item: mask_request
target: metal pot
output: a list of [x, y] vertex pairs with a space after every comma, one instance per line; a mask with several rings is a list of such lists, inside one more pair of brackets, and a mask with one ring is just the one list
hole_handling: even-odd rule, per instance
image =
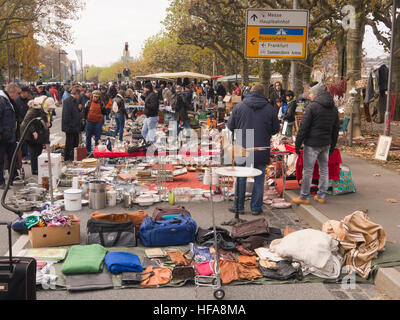
[[89, 205], [90, 209], [92, 209], [97, 210], [106, 208], [106, 185], [105, 181], [99, 180], [94, 180], [89, 183]]
[[133, 204], [132, 198], [130, 193], [125, 192], [124, 194], [123, 192], [123, 207], [126, 208], [131, 208]]

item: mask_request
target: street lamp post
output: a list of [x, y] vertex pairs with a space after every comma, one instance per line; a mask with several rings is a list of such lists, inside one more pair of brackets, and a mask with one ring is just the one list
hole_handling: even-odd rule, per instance
[[66, 55], [68, 54], [64, 51], [60, 49], [59, 50], [58, 54], [59, 56], [59, 77], [60, 83], [62, 82], [62, 78], [61, 65], [61, 55]]
[[8, 75], [8, 83], [11, 82], [11, 74], [10, 59], [10, 55], [9, 40], [10, 40], [9, 36], [21, 36], [21, 34], [17, 32], [9, 32], [8, 27], [7, 29], [6, 35], [6, 39], [7, 57]]

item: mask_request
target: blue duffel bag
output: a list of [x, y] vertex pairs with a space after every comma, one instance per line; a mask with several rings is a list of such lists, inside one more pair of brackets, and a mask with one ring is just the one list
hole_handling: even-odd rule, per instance
[[184, 245], [195, 241], [195, 236], [197, 228], [196, 222], [187, 214], [182, 214], [182, 215], [170, 220], [153, 221], [149, 216], [144, 219], [139, 230], [139, 237], [142, 243], [146, 247], [160, 247]]

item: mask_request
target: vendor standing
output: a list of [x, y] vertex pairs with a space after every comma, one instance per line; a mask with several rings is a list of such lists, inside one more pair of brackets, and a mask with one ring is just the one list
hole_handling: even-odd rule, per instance
[[[251, 201], [251, 210], [253, 215], [259, 215], [262, 213], [265, 173], [266, 167], [270, 162], [270, 150], [266, 147], [270, 147], [270, 140], [272, 136], [279, 132], [280, 128], [280, 124], [276, 112], [265, 96], [265, 90], [263, 85], [257, 85], [252, 87], [251, 91], [245, 96], [243, 101], [238, 104], [233, 110], [228, 122], [228, 128], [233, 132], [239, 129], [241, 130], [242, 139], [241, 140], [243, 148], [247, 148], [247, 144], [256, 148], [264, 146], [265, 150], [254, 152], [253, 163], [247, 163], [247, 165], [252, 165], [257, 169], [261, 170], [262, 174], [255, 178]], [[244, 213], [246, 186], [247, 178], [238, 178], [236, 185], [234, 208], [229, 210], [235, 212], [236, 207], [240, 213]], [[247, 130], [252, 130], [254, 134], [254, 143], [246, 142]]]
[[92, 100], [88, 101], [84, 107], [84, 118], [86, 121], [86, 146], [88, 154], [92, 151], [92, 137], [95, 136], [95, 146], [97, 146], [101, 137], [102, 129], [104, 120], [103, 118], [107, 112], [106, 108], [104, 104], [101, 100], [101, 95], [100, 91], [96, 90], [92, 92]]
[[155, 143], [156, 141], [156, 126], [159, 119], [159, 102], [157, 94], [153, 90], [153, 86], [150, 82], [146, 83], [144, 88], [145, 94], [145, 101], [140, 103], [140, 104], [145, 106], [144, 113], [146, 117], [143, 126], [142, 131], [142, 135], [146, 142], [150, 142]]
[[66, 140], [64, 154], [64, 161], [74, 161], [74, 148], [79, 146], [79, 135], [81, 131], [81, 111], [79, 108], [80, 88], [75, 87], [71, 89], [70, 96], [65, 99], [63, 103], [62, 118], [62, 130], [66, 135]]
[[115, 118], [117, 126], [115, 132], [114, 131], [114, 136], [115, 138], [118, 134], [119, 136], [119, 141], [123, 141], [124, 130], [125, 126], [125, 120], [129, 118], [125, 107], [125, 96], [126, 94], [124, 90], [120, 90], [116, 97], [114, 101], [118, 109], [115, 113]]
[[301, 154], [300, 148], [304, 142], [303, 160], [304, 166], [300, 197], [292, 200], [297, 204], [309, 204], [310, 190], [315, 164], [318, 160], [320, 180], [319, 178], [318, 194], [313, 199], [320, 203], [325, 203], [325, 199], [329, 184], [329, 169], [328, 167], [329, 155], [333, 153], [337, 143], [340, 126], [338, 112], [331, 94], [325, 90], [325, 86], [320, 83], [310, 88], [308, 97], [311, 101], [302, 119], [297, 137], [295, 146], [297, 154]]
[[[42, 154], [43, 150], [43, 145], [50, 144], [50, 137], [49, 132], [39, 121], [35, 121], [28, 129], [26, 135], [26, 141], [29, 148], [31, 164], [31, 169], [32, 175], [38, 175], [38, 157]], [[42, 96], [28, 102], [29, 108], [25, 117], [21, 125], [21, 138], [24, 131], [27, 126], [33, 119], [37, 118], [41, 118], [46, 125], [47, 129], [51, 127], [51, 123], [48, 114], [56, 107], [54, 99]]]

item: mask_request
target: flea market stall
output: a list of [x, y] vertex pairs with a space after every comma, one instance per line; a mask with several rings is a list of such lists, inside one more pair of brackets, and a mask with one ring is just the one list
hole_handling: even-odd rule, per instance
[[[273, 284], [319, 282], [338, 282], [348, 274], [342, 272], [342, 265], [354, 270], [358, 282], [372, 283], [379, 267], [400, 265], [400, 251], [388, 242], [383, 228], [368, 220], [364, 212], [356, 212], [345, 217], [342, 222], [328, 221], [321, 230], [280, 228], [270, 224], [262, 215], [249, 221], [243, 220], [233, 225], [216, 225], [214, 208], [215, 204], [233, 200], [235, 179], [240, 175], [231, 173], [235, 153], [229, 131], [206, 119], [200, 122], [189, 139], [183, 135], [171, 136], [167, 121], [159, 121], [156, 130], [157, 143], [149, 146], [140, 139], [143, 115], [127, 121], [123, 142], [116, 141], [112, 134], [113, 121], [105, 122], [102, 140], [93, 152], [94, 158], [87, 158], [64, 164], [59, 154], [53, 152], [51, 164], [39, 160], [39, 174], [44, 178], [35, 183], [15, 184], [6, 202], [24, 214], [14, 222], [13, 230], [28, 234], [30, 241], [28, 246], [16, 254], [20, 257], [33, 257], [37, 262], [37, 284], [39, 290], [45, 285], [72, 292], [105, 289], [179, 287], [187, 284], [212, 287], [216, 299], [224, 298], [223, 286], [247, 284]], [[279, 133], [271, 141], [271, 165], [267, 167], [264, 188], [264, 203], [267, 210], [286, 210], [292, 205], [284, 200], [284, 191], [289, 188], [299, 188], [302, 177], [302, 156], [294, 152], [294, 140]], [[341, 179], [350, 178], [343, 169], [340, 153], [337, 149], [330, 157], [329, 167], [332, 195], [343, 189]], [[203, 203], [201, 215], [209, 215], [209, 228], [200, 227], [196, 220], [199, 213], [187, 210], [186, 206], [192, 203]], [[81, 225], [80, 212], [86, 205], [92, 211], [86, 225]], [[48, 189], [48, 171], [54, 178], [54, 189]], [[353, 237], [351, 230], [358, 227], [363, 239]], [[252, 179], [248, 179], [247, 196], [251, 195]], [[164, 74], [158, 76], [170, 79], [175, 75]], [[318, 179], [318, 168], [316, 163], [314, 180]], [[230, 157], [231, 165], [224, 160]], [[253, 171], [249, 178], [258, 175]], [[368, 252], [359, 256], [357, 252]]]

